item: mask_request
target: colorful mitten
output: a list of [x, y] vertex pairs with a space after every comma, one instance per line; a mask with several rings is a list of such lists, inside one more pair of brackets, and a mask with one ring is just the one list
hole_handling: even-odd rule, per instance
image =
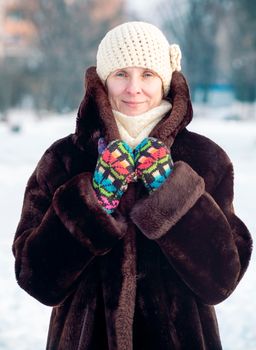
[[153, 137], [149, 137], [144, 139], [134, 150], [135, 162], [136, 173], [138, 178], [142, 180], [146, 188], [151, 192], [155, 190], [160, 187], [171, 173], [173, 169], [173, 162], [171, 157], [170, 152], [163, 142]]
[[121, 197], [128, 187], [128, 183], [133, 181], [135, 177], [133, 152], [129, 145], [120, 140], [115, 140], [108, 144], [99, 156], [93, 178], [93, 186], [99, 202], [108, 213], [112, 213], [119, 203]]

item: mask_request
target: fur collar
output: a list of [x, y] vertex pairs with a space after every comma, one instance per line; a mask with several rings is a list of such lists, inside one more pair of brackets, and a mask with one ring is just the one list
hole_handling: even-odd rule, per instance
[[[107, 142], [109, 142], [120, 137], [118, 129], [108, 98], [106, 90], [98, 76], [95, 67], [91, 67], [86, 71], [85, 82], [85, 95], [80, 105], [77, 116], [76, 131], [74, 136], [75, 142], [80, 148], [84, 149], [89, 147], [94, 143], [94, 148], [99, 137], [104, 136]], [[188, 125], [192, 118], [192, 107], [190, 99], [189, 90], [187, 83], [181, 72], [174, 72], [172, 78], [170, 89], [167, 97], [173, 106], [172, 110], [155, 126], [150, 135], [159, 139], [165, 143], [169, 148], [172, 144], [177, 134]]]

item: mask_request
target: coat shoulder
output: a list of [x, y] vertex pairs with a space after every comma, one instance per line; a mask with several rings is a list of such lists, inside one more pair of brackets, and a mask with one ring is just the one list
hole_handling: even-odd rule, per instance
[[233, 172], [233, 166], [231, 161], [224, 149], [215, 142], [207, 137], [197, 133], [185, 129], [184, 131], [177, 136], [175, 142], [173, 146], [173, 152], [174, 160], [182, 160], [188, 163], [197, 173], [203, 177], [209, 190], [214, 188], [223, 177], [230, 168], [231, 168]]
[[45, 188], [52, 193], [57, 187], [67, 180], [69, 171], [69, 165], [71, 157], [71, 154], [75, 152], [75, 148], [72, 139], [72, 134], [57, 140], [51, 145], [47, 148], [36, 166], [35, 173], [37, 181], [41, 187]]
[[70, 134], [53, 142], [46, 150], [44, 153], [42, 159], [46, 154], [50, 153], [54, 156], [61, 156], [61, 154], [65, 154], [67, 152], [65, 151], [70, 151], [70, 148], [74, 146], [73, 137], [74, 134]]
[[42, 170], [42, 167], [48, 169], [48, 166], [52, 163], [60, 162], [64, 162], [65, 156], [70, 153], [72, 149], [74, 146], [72, 140], [72, 134], [69, 135], [57, 140], [50, 145], [45, 151], [39, 161], [37, 167], [39, 172], [40, 171]]
[[190, 148], [191, 152], [199, 152], [199, 154], [207, 154], [210, 156], [217, 156], [219, 161], [222, 162], [227, 162], [227, 163], [231, 162], [225, 150], [219, 145], [215, 142], [209, 138], [205, 136], [195, 132], [190, 131], [186, 129], [182, 134], [180, 138], [180, 141], [185, 145]]

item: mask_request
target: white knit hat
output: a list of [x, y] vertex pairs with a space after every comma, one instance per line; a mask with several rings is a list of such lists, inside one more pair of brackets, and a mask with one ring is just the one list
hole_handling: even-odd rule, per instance
[[152, 70], [158, 74], [162, 80], [163, 84], [164, 94], [167, 95], [171, 80], [173, 71], [180, 71], [181, 52], [179, 46], [175, 44], [170, 46], [165, 36], [158, 28], [151, 24], [143, 22], [127, 22], [116, 27], [109, 31], [102, 40], [98, 48], [97, 55], [97, 73], [104, 84], [109, 74], [116, 70], [128, 67], [140, 67]]

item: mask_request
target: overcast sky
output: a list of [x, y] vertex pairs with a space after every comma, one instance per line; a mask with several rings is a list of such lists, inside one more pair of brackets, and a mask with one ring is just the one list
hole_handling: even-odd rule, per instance
[[159, 0], [139, 0], [141, 1], [135, 0], [127, 0], [127, 7], [132, 10], [136, 12], [141, 18], [142, 19], [148, 19], [154, 16], [152, 14], [154, 8], [159, 2]]

